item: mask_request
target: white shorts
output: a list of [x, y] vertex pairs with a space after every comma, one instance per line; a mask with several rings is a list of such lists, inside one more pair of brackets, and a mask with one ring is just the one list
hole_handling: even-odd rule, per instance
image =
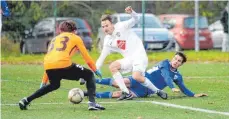
[[124, 59], [117, 60], [121, 65], [121, 67], [120, 72], [124, 74], [124, 73], [128, 73], [132, 72], [137, 71], [141, 72], [143, 76], [144, 76], [146, 69], [148, 65], [148, 59], [140, 60], [139, 59], [131, 60], [127, 58], [122, 58]]

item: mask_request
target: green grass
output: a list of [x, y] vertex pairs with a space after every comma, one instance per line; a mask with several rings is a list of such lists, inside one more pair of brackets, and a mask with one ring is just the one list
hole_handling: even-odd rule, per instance
[[[188, 56], [188, 61], [202, 62], [203, 61], [225, 62], [229, 62], [229, 53], [227, 52], [222, 52], [219, 50], [203, 50], [199, 52], [196, 52], [192, 50], [188, 50], [183, 52]], [[20, 54], [22, 55], [2, 55], [1, 60], [2, 63], [7, 63], [14, 64], [25, 63], [25, 61], [28, 65], [28, 63], [35, 64], [40, 64], [42, 63], [44, 58], [44, 54], [32, 54], [24, 55]], [[171, 59], [174, 55], [175, 52], [169, 51], [171, 52], [148, 52], [148, 57], [150, 62], [159, 61], [166, 59]], [[108, 63], [117, 59], [121, 58], [123, 57], [119, 54], [111, 54], [106, 58], [105, 63]], [[84, 61], [81, 55], [76, 55], [71, 59], [76, 62], [82, 64], [84, 64]], [[91, 57], [95, 60], [98, 59], [99, 55], [101, 54], [94, 50], [91, 52], [90, 53]], [[3, 51], [2, 54], [5, 54]]]
[[[121, 103], [107, 103], [101, 104], [107, 108], [105, 111], [91, 112], [87, 110], [87, 104], [84, 104], [88, 101], [86, 97], [83, 103], [76, 105], [70, 104], [67, 99], [68, 90], [74, 87], [78, 87], [85, 90], [84, 86], [79, 85], [79, 82], [69, 81], [63, 80], [60, 89], [33, 101], [28, 111], [23, 111], [19, 110], [18, 106], [1, 105], [1, 113], [2, 119], [224, 119], [229, 118], [228, 116], [217, 114], [210, 114], [202, 112], [188, 110], [158, 105], [147, 102], [135, 102], [139, 100], [163, 102], [186, 106], [205, 109], [225, 112], [229, 112], [229, 99], [228, 95], [229, 87], [228, 88], [229, 80], [229, 63], [212, 62], [210, 63], [190, 62], [181, 67], [180, 71], [183, 75], [186, 86], [194, 92], [197, 93], [207, 93], [209, 97], [198, 98], [186, 97], [182, 94], [173, 94], [170, 89], [166, 88], [165, 90], [169, 95], [169, 100], [161, 100], [158, 96], [154, 95], [148, 98], [140, 98]], [[17, 104], [20, 99], [33, 93], [39, 86], [43, 72], [43, 68], [42, 65], [22, 65], [24, 64], [14, 65], [6, 64], [1, 66], [1, 77], [3, 81], [1, 81], [1, 104]], [[113, 91], [117, 89], [105, 86], [97, 85], [97, 91]], [[102, 69], [104, 77], [111, 77], [106, 64]], [[97, 99], [97, 102], [118, 102], [114, 99]], [[44, 103], [61, 103], [59, 104], [42, 104]], [[151, 67], [154, 64], [150, 64]]]

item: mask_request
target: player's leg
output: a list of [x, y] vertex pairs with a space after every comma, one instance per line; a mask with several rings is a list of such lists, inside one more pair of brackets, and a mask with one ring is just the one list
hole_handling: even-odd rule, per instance
[[[122, 95], [122, 91], [116, 91], [112, 93], [112, 98], [118, 98]], [[130, 93], [134, 96], [132, 97], [138, 97], [130, 90], [129, 89]]]
[[94, 97], [96, 89], [95, 82], [95, 80], [94, 75], [92, 71], [82, 66], [77, 64], [73, 64], [71, 67], [66, 70], [65, 69], [65, 74], [63, 78], [66, 79], [73, 80], [77, 80], [77, 81], [81, 78], [85, 79], [86, 83], [87, 81], [86, 86], [87, 90], [89, 99], [89, 108], [87, 109], [92, 110], [104, 110], [105, 108], [96, 103], [95, 102], [95, 97]]
[[156, 87], [146, 76], [145, 78], [145, 70], [147, 66], [148, 63], [143, 61], [135, 61], [133, 64], [133, 68], [132, 77], [144, 86], [148, 88], [157, 93], [157, 95], [161, 97], [163, 99], [167, 99], [167, 94], [161, 90]]
[[112, 74], [114, 79], [115, 79], [117, 84], [123, 92], [127, 93], [128, 95], [129, 93], [129, 91], [125, 85], [123, 78], [120, 72], [118, 71], [121, 69], [121, 65], [118, 61], [114, 61], [114, 63], [113, 61], [109, 67], [110, 70]]
[[114, 81], [112, 78], [105, 78], [101, 79], [95, 79], [97, 84], [105, 85], [112, 86], [112, 85]]
[[[130, 86], [130, 82], [129, 77], [124, 77], [126, 78], [123, 78], [125, 84], [128, 89]], [[118, 85], [115, 79], [112, 83], [112, 86], [118, 88], [120, 87]]]
[[[99, 98], [118, 98], [122, 95], [122, 91], [115, 91], [113, 92], [96, 92], [96, 97]], [[131, 91], [129, 92], [132, 93], [134, 97], [138, 97]], [[87, 95], [87, 94], [86, 93], [86, 95]]]
[[[95, 94], [96, 98], [112, 98], [112, 93], [114, 92], [96, 92]], [[88, 96], [88, 92], [86, 91], [84, 91], [84, 96]]]
[[112, 98], [112, 96], [113, 92], [96, 92], [96, 98]]
[[[117, 84], [116, 80], [114, 80], [111, 78], [103, 78], [102, 80], [100, 79], [96, 79], [96, 83], [99, 84], [111, 86], [118, 88], [119, 88], [118, 84]], [[123, 77], [124, 82], [126, 86], [126, 87], [130, 87], [130, 82], [128, 77], [124, 78]]]
[[120, 71], [124, 64], [129, 62], [125, 62], [125, 59], [121, 59], [123, 60], [118, 60], [114, 62], [113, 61], [109, 67], [110, 70], [113, 76], [113, 77], [115, 80], [120, 89], [123, 93], [120, 98], [117, 99], [119, 100], [128, 99], [132, 99], [133, 97], [133, 96], [129, 91], [125, 84], [122, 76], [120, 72]]
[[153, 92], [144, 86], [140, 83], [134, 79], [132, 78], [134, 77], [130, 77], [129, 79], [130, 83], [130, 88], [129, 88], [132, 93], [136, 95], [136, 97], [147, 97], [149, 95], [153, 93]]
[[19, 102], [19, 106], [21, 110], [26, 110], [27, 108], [27, 107], [31, 101], [42, 96], [59, 88], [60, 86], [60, 81], [62, 78], [62, 76], [61, 75], [63, 70], [61, 69], [57, 70], [47, 70], [46, 72], [49, 78], [49, 82], [50, 82], [48, 85], [44, 86], [36, 91], [36, 92], [29, 96], [24, 98], [20, 101]]

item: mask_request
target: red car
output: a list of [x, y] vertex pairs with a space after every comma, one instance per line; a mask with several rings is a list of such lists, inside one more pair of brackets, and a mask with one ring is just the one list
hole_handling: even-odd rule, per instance
[[[194, 49], [195, 47], [195, 18], [193, 15], [183, 14], [163, 14], [158, 16], [164, 25], [167, 25], [167, 29], [168, 27], [172, 33], [173, 32], [175, 38], [177, 43], [176, 44], [176, 48], [177, 50], [186, 49]], [[200, 16], [199, 19], [199, 39], [200, 49], [209, 49], [213, 48], [213, 42], [211, 37], [211, 33], [208, 29], [208, 22], [206, 17]]]

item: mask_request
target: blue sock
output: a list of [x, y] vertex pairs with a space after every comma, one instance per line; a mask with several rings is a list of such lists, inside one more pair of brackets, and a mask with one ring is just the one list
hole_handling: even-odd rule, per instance
[[98, 84], [107, 85], [111, 86], [113, 81], [111, 78], [103, 78], [102, 80], [100, 79], [96, 79], [96, 83]]
[[99, 98], [112, 98], [112, 92], [96, 92], [96, 97]]

